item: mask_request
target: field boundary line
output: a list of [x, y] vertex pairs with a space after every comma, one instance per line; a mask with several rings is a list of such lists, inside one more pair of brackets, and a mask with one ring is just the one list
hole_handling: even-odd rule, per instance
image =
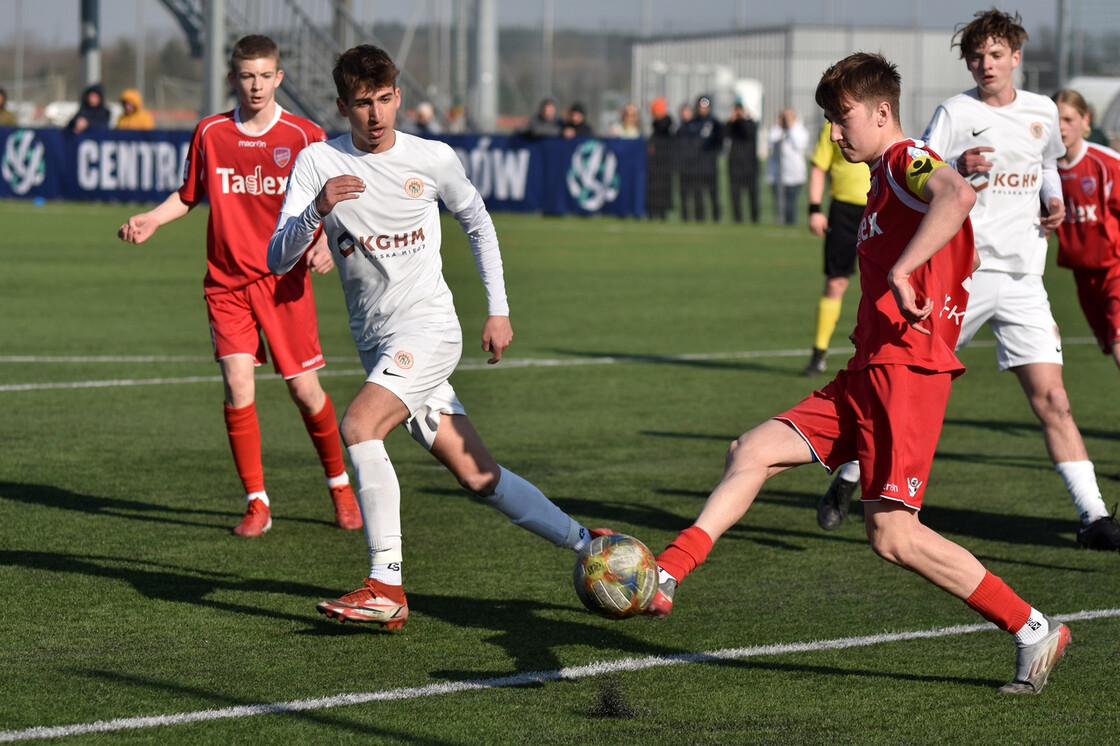
[[[639, 671], [668, 665], [691, 664], [798, 653], [865, 647], [896, 642], [954, 636], [998, 629], [986, 622], [903, 632], [888, 633], [795, 643], [786, 643], [671, 655], [621, 659], [550, 671], [531, 672], [487, 679], [444, 682], [415, 687], [404, 687], [372, 692], [344, 694], [266, 704], [246, 705], [157, 716], [121, 718], [60, 726], [38, 726], [20, 730], [0, 731], [0, 743], [132, 730], [256, 716], [318, 710], [375, 702], [396, 701], [446, 695], [464, 692], [588, 678], [614, 673]], [[1067, 622], [1120, 617], [1120, 609], [1103, 609], [1053, 615], [1054, 619]]]
[[[610, 355], [581, 358], [514, 358], [503, 360], [499, 365], [489, 365], [482, 359], [473, 359], [460, 362], [456, 371], [506, 370], [511, 369], [567, 367], [597, 365], [693, 362], [752, 359], [798, 357], [809, 355], [811, 350], [807, 348], [780, 350], [761, 350], [715, 353], [698, 353], [674, 355]], [[221, 375], [196, 376], [22, 383], [0, 385], [0, 393], [9, 392], [125, 387], [221, 382]], [[191, 356], [0, 356], [0, 363], [120, 363], [211, 362], [213, 358]], [[360, 368], [346, 368], [338, 370], [319, 369], [319, 377], [364, 376], [366, 372]], [[1079, 338], [1064, 341], [1065, 344], [1097, 344], [1093, 338]], [[973, 347], [994, 347], [994, 341], [985, 340], [969, 345]], [[841, 355], [852, 352], [850, 347], [829, 349], [830, 353]], [[274, 373], [261, 374], [260, 379], [279, 378]], [[354, 363], [354, 359], [347, 359], [345, 363]]]

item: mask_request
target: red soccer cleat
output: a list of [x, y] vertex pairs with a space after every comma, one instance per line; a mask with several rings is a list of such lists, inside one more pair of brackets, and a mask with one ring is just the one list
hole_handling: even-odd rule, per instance
[[330, 490], [335, 512], [335, 523], [340, 528], [349, 530], [362, 528], [363, 524], [361, 513], [354, 493], [349, 483], [335, 487], [331, 487]]
[[272, 524], [269, 506], [259, 499], [251, 499], [248, 504], [246, 512], [238, 526], [232, 530], [235, 535], [247, 537], [257, 537], [270, 529]]
[[[396, 630], [402, 628], [408, 617], [408, 606], [402, 589], [398, 586], [386, 586], [370, 578], [365, 578], [363, 587], [349, 593], [334, 601], [320, 601], [316, 607], [319, 612], [331, 618], [358, 623], [373, 623], [390, 630]], [[388, 589], [395, 589], [401, 600], [395, 600], [387, 595]]]

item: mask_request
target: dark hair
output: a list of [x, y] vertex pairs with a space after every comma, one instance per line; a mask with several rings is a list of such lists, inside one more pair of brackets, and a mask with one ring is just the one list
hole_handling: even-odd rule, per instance
[[332, 71], [337, 93], [340, 99], [346, 100], [353, 94], [364, 88], [369, 88], [375, 91], [390, 87], [395, 88], [399, 71], [387, 52], [373, 45], [364, 44], [353, 47], [340, 55]]
[[1013, 15], [994, 8], [988, 10], [975, 13], [974, 20], [966, 24], [959, 24], [954, 34], [952, 46], [959, 46], [961, 59], [973, 53], [990, 38], [1004, 41], [1013, 52], [1021, 49], [1022, 45], [1029, 37], [1021, 22], [1018, 12]]
[[860, 52], [848, 56], [827, 69], [818, 84], [815, 94], [816, 103], [831, 117], [843, 114], [855, 104], [863, 103], [874, 105], [884, 101], [890, 105], [893, 119], [899, 124], [899, 103], [901, 91], [901, 79], [896, 66], [888, 61], [880, 54]]
[[273, 39], [263, 35], [248, 35], [238, 40], [231, 51], [230, 67], [232, 71], [238, 62], [266, 58], [273, 58], [279, 67], [280, 51]]

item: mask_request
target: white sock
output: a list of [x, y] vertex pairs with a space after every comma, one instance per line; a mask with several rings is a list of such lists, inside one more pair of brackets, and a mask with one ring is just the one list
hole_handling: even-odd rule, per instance
[[1036, 643], [1041, 640], [1050, 632], [1048, 622], [1041, 612], [1031, 606], [1030, 615], [1027, 621], [1018, 632], [1014, 633], [1015, 642], [1020, 647], [1022, 647]]
[[1085, 526], [1098, 519], [1109, 515], [1103, 500], [1095, 475], [1093, 463], [1089, 461], [1056, 463], [1055, 469], [1063, 479], [1072, 501], [1079, 513], [1081, 524]]
[[349, 484], [349, 475], [344, 471], [341, 475], [334, 477], [327, 478], [327, 486], [330, 488], [341, 487]]
[[363, 525], [370, 557], [371, 577], [377, 566], [397, 565], [395, 571], [399, 573], [402, 556], [402, 540], [400, 514], [400, 489], [396, 474], [382, 441], [372, 439], [349, 446], [347, 450], [353, 466], [358, 487], [357, 498], [363, 520]]
[[839, 474], [840, 478], [846, 481], [853, 482], [859, 482], [861, 473], [858, 460], [845, 463], [840, 469]]
[[371, 565], [370, 578], [387, 585], [402, 586], [402, 575], [401, 562], [394, 562], [392, 563]]
[[580, 550], [589, 540], [587, 530], [553, 503], [535, 485], [500, 466], [500, 478], [493, 494], [484, 498], [491, 505], [507, 516], [511, 522], [559, 546]]
[[251, 501], [255, 499], [261, 500], [261, 501], [265, 506], [269, 506], [270, 504], [269, 500], [265, 491], [249, 493], [246, 496], [246, 506]]

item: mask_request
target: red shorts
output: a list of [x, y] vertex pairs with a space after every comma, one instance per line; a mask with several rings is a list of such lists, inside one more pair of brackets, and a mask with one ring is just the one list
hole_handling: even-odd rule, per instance
[[775, 418], [790, 425], [805, 439], [815, 457], [831, 471], [852, 460], [858, 460], [861, 468], [862, 501], [875, 502], [886, 499], [900, 502], [919, 511], [942, 425], [951, 385], [952, 374], [926, 371], [901, 365], [873, 365], [861, 370], [841, 370], [833, 381]]
[[274, 370], [287, 380], [325, 365], [318, 336], [316, 312], [310, 277], [306, 272], [279, 276], [268, 275], [240, 289], [206, 296], [212, 341], [216, 360], [242, 354], [251, 355], [257, 365], [263, 365], [268, 360], [261, 334], [262, 330], [272, 354]]
[[1078, 296], [1082, 310], [1104, 354], [1111, 354], [1112, 345], [1120, 338], [1120, 264], [1109, 268], [1098, 270], [1076, 269], [1074, 273]]

